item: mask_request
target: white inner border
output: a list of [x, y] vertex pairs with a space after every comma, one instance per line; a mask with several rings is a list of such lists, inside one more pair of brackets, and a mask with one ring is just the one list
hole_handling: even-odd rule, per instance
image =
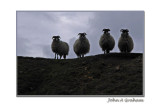
[[[98, 0], [94, 1], [88, 0], [65, 0], [67, 1], [59, 0], [54, 1], [48, 0], [8, 0], [4, 0], [0, 2], [1, 20], [0, 19], [1, 32], [1, 61], [1, 67], [0, 82], [1, 86], [0, 90], [1, 100], [0, 107], [8, 107], [12, 106], [21, 107], [49, 107], [58, 106], [66, 107], [64, 106], [75, 107], [98, 107], [105, 107], [109, 105], [114, 107], [115, 106], [131, 107], [140, 106], [140, 107], [145, 106], [155, 106], [160, 105], [159, 103], [160, 87], [158, 87], [160, 77], [159, 58], [160, 53], [159, 46], [160, 46], [159, 37], [160, 37], [158, 32], [159, 30], [160, 19], [159, 4], [158, 0], [147, 1], [145, 0], [132, 0], [134, 1], [122, 0], [119, 1], [113, 0], [108, 1], [104, 0]], [[144, 103], [107, 103], [108, 97], [77, 97], [36, 97], [25, 97], [27, 98], [20, 97], [16, 97], [16, 10], [56, 10], [65, 10], [63, 11], [72, 10], [105, 10], [103, 11], [112, 10], [128, 10], [126, 11], [133, 10], [145, 10], [145, 92]]]

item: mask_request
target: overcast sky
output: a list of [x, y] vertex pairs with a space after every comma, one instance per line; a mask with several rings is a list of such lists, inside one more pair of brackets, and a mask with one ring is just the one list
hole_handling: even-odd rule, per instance
[[52, 37], [54, 35], [59, 35], [61, 36], [61, 40], [67, 42], [70, 48], [68, 57], [66, 58], [76, 58], [76, 56], [73, 50], [73, 45], [76, 39], [78, 39], [78, 33], [85, 32], [87, 33], [86, 37], [89, 39], [90, 45], [90, 51], [87, 55], [87, 56], [91, 55], [102, 54], [103, 52], [99, 46], [99, 42], [100, 36], [104, 33], [101, 31], [105, 28], [109, 28], [111, 30], [110, 33], [114, 38], [116, 43], [114, 49], [110, 52], [119, 52], [118, 45], [118, 40], [121, 34], [120, 29], [126, 28], [129, 29], [129, 33], [132, 38], [133, 38], [134, 44], [134, 48], [132, 52], [137, 53], [143, 53], [144, 51], [144, 12], [142, 11], [100, 11], [92, 12], [94, 11], [88, 12], [85, 11], [81, 12], [76, 11], [70, 12], [58, 12], [52, 11], [48, 12], [44, 11], [40, 12], [41, 11], [17, 11], [17, 38], [16, 36], [17, 42], [17, 56], [26, 56], [37, 57], [54, 58], [54, 55], [51, 49]]

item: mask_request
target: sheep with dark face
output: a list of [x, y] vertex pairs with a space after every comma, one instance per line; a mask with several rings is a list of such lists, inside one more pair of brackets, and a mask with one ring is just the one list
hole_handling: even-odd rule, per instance
[[68, 55], [69, 50], [69, 46], [66, 42], [60, 41], [60, 36], [54, 36], [52, 37], [53, 41], [51, 45], [51, 48], [52, 50], [55, 54], [55, 59], [58, 59], [58, 54], [60, 57], [61, 60], [62, 55], [64, 59], [66, 59], [66, 55]]
[[104, 50], [104, 54], [108, 53], [113, 49], [115, 45], [115, 41], [113, 37], [111, 36], [109, 32], [111, 30], [109, 29], [103, 29], [104, 33], [101, 37], [99, 41], [99, 44], [102, 49], [103, 52]]
[[130, 31], [127, 29], [122, 29], [119, 31], [123, 32], [121, 34], [121, 38], [120, 36], [118, 44], [119, 50], [123, 53], [129, 53], [133, 50], [134, 46], [133, 40], [132, 39], [128, 32]]
[[79, 33], [78, 36], [79, 34], [79, 39], [76, 40], [73, 46], [74, 52], [76, 53], [77, 57], [80, 57], [78, 58], [83, 57], [84, 57], [84, 55], [88, 53], [90, 49], [90, 44], [87, 38], [86, 37], [86, 33]]
[[61, 37], [57, 36], [53, 36], [52, 38], [53, 40], [51, 46], [52, 51], [55, 53], [55, 59], [58, 59], [58, 49], [60, 46], [60, 42], [59, 38]]

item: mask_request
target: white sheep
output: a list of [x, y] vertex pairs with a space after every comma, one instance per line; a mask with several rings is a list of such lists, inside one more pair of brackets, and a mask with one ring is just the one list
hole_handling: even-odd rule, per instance
[[86, 33], [79, 33], [78, 36], [79, 34], [79, 39], [76, 40], [73, 46], [74, 52], [76, 53], [77, 57], [84, 57], [84, 55], [88, 53], [90, 49], [90, 44], [87, 38], [85, 37]]
[[121, 29], [120, 31], [122, 32], [121, 37], [120, 36], [118, 44], [119, 50], [123, 53], [128, 53], [132, 51], [134, 46], [133, 40], [132, 39], [128, 32], [130, 31], [127, 29]]
[[58, 54], [60, 57], [61, 60], [62, 55], [64, 59], [66, 59], [66, 55], [68, 55], [69, 50], [69, 46], [66, 42], [60, 41], [60, 36], [54, 36], [52, 37], [53, 41], [51, 45], [51, 48], [52, 50], [55, 54], [55, 60], [57, 58], [58, 60]]
[[99, 41], [99, 44], [102, 49], [103, 52], [104, 50], [104, 54], [108, 53], [113, 49], [115, 45], [115, 41], [113, 37], [111, 36], [109, 32], [111, 30], [109, 29], [103, 29], [104, 33], [101, 37]]

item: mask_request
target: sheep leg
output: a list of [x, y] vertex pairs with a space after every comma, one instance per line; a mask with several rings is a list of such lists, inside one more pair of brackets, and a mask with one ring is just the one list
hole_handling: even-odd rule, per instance
[[82, 57], [84, 57], [84, 54], [82, 54]]
[[55, 54], [55, 60], [56, 58], [56, 52]]
[[60, 55], [60, 60], [62, 56], [63, 55]]
[[57, 55], [57, 60], [58, 58], [58, 53]]
[[63, 58], [66, 59], [66, 55], [63, 55]]
[[55, 59], [58, 59], [58, 54], [56, 52], [56, 56]]
[[109, 50], [105, 50], [107, 51], [108, 54], [109, 52]]

